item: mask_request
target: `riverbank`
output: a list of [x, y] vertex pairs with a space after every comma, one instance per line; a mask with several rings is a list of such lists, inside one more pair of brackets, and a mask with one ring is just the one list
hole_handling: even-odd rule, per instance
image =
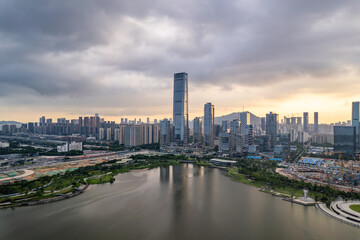
[[[115, 176], [119, 174], [134, 171], [145, 171], [153, 168], [180, 164], [180, 160], [155, 160], [153, 161], [139, 160], [129, 164], [119, 164], [115, 161], [110, 161], [102, 164], [98, 164], [91, 167], [80, 168], [72, 172], [69, 172], [62, 175], [49, 176], [43, 177], [37, 180], [25, 182], [19, 182], [6, 186], [1, 186], [6, 189], [17, 189], [17, 192], [8, 194], [7, 196], [0, 198], [0, 208], [10, 208], [22, 206], [36, 205], [40, 204], [49, 203], [62, 200], [79, 195], [87, 190], [90, 185], [112, 183], [115, 181]], [[81, 189], [78, 188], [82, 184], [86, 186]], [[31, 191], [28, 190], [30, 187]]]

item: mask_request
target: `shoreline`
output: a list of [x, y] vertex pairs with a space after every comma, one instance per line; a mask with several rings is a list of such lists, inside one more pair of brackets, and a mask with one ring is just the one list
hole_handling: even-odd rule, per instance
[[[292, 199], [290, 194], [277, 191], [273, 190], [267, 190], [265, 184], [259, 183], [254, 180], [250, 179], [244, 174], [239, 173], [231, 171], [232, 169], [228, 167], [219, 166], [213, 165], [207, 165], [197, 164], [193, 162], [189, 164], [195, 165], [199, 167], [203, 167], [216, 168], [225, 171], [225, 176], [228, 177], [234, 181], [242, 183], [251, 186], [256, 187], [259, 191], [265, 193], [273, 195], [271, 196], [282, 198], [282, 200], [293, 203], [305, 206], [316, 206], [314, 205], [322, 202], [316, 202], [308, 204], [303, 203], [297, 199]], [[92, 189], [92, 185], [100, 185], [105, 183], [89, 184], [85, 179], [86, 186], [82, 189], [74, 193], [55, 197], [46, 199], [42, 199], [37, 201], [24, 202], [20, 203], [15, 206], [10, 202], [8, 203], [4, 203], [0, 204], [0, 209], [13, 208], [27, 206], [31, 206], [49, 203], [55, 202], [63, 200], [74, 197]], [[141, 172], [151, 170], [152, 168], [147, 167], [140, 169], [134, 169], [124, 172], [120, 172], [112, 176], [114, 177], [120, 174], [134, 172]], [[158, 167], [162, 167], [178, 165], [179, 164], [169, 164], [171, 165], [157, 166]], [[112, 183], [110, 182], [104, 182], [107, 183]]]
[[[44, 199], [43, 199], [36, 201], [23, 202], [18, 204], [14, 206], [11, 202], [0, 203], [0, 209], [15, 208], [22, 207], [39, 205], [51, 203], [60, 201], [75, 197], [85, 192], [89, 191], [93, 189], [93, 185], [99, 185], [108, 183], [112, 184], [110, 182], [93, 184], [89, 184], [85, 179], [86, 184], [84, 188], [74, 193], [50, 198]], [[148, 168], [138, 169], [134, 169], [124, 172], [120, 172], [113, 176], [117, 176], [119, 174], [129, 173], [134, 172], [139, 172], [151, 170], [151, 168], [146, 167]], [[164, 166], [160, 166], [158, 167], [162, 167]], [[168, 166], [170, 165], [165, 165]]]

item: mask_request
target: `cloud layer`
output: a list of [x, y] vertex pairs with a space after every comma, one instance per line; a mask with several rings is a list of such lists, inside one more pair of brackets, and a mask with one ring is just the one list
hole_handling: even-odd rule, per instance
[[261, 109], [264, 105], [275, 107], [288, 100], [306, 94], [318, 95], [347, 102], [352, 97], [358, 96], [360, 56], [360, 2], [347, 0], [308, 1], [282, 0], [267, 1], [207, 0], [194, 1], [186, 0], [179, 1], [147, 0], [128, 1], [110, 0], [78, 0], [66, 1], [44, 0], [31, 1], [17, 0], [3, 0], [0, 4], [0, 85], [1, 117], [5, 119], [7, 114], [26, 107], [36, 112], [86, 113], [98, 112], [104, 115], [145, 115], [158, 116], [171, 115], [172, 73], [180, 71], [188, 71], [190, 79], [190, 110], [199, 113], [205, 101], [215, 101], [219, 107], [228, 110], [246, 105]]

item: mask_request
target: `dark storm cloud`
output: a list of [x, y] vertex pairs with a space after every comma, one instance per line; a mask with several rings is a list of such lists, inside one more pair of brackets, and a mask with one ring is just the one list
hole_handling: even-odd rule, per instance
[[[115, 99], [126, 99], [131, 92], [138, 92], [145, 86], [132, 84], [134, 79], [128, 75], [135, 74], [140, 82], [144, 79], [152, 79], [153, 83], [147, 88], [155, 93], [156, 89], [170, 87], [172, 73], [180, 70], [189, 72], [192, 84], [202, 85], [213, 84], [230, 90], [233, 85], [266, 86], [270, 88], [275, 83], [283, 81], [295, 81], [304, 76], [317, 78], [320, 85], [329, 76], [340, 77], [344, 72], [344, 67], [359, 68], [360, 23], [359, 10], [360, 2], [347, 0], [343, 1], [293, 1], [289, 0], [277, 1], [239, 1], [201, 0], [165, 1], [73, 0], [69, 1], [49, 0], [22, 1], [18, 0], [2, 0], [0, 4], [0, 96], [17, 95], [20, 99], [23, 92], [50, 96], [86, 96], [93, 95], [107, 99], [107, 94], [114, 88], [119, 90]], [[125, 106], [127, 101], [120, 101], [120, 105]], [[139, 95], [138, 102], [144, 101]]]

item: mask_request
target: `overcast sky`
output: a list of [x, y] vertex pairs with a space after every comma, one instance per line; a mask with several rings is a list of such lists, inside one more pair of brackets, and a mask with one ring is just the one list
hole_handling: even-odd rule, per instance
[[62, 116], [69, 118], [97, 113], [109, 120], [119, 121], [120, 117], [162, 118], [172, 116], [172, 89], [174, 72], [186, 71], [189, 75], [189, 102], [190, 118], [201, 116], [205, 102], [213, 102], [217, 116], [244, 109], [261, 116], [272, 110], [282, 115], [296, 116], [308, 110], [312, 123], [312, 112], [319, 111], [320, 122], [331, 122], [350, 119], [352, 101], [360, 100], [360, 13], [360, 1], [338, 0], [266, 0], [260, 1], [208, 0], [134, 0], [130, 1], [112, 0], [1, 0], [0, 5], [0, 120], [36, 121], [43, 115], [54, 118]]

